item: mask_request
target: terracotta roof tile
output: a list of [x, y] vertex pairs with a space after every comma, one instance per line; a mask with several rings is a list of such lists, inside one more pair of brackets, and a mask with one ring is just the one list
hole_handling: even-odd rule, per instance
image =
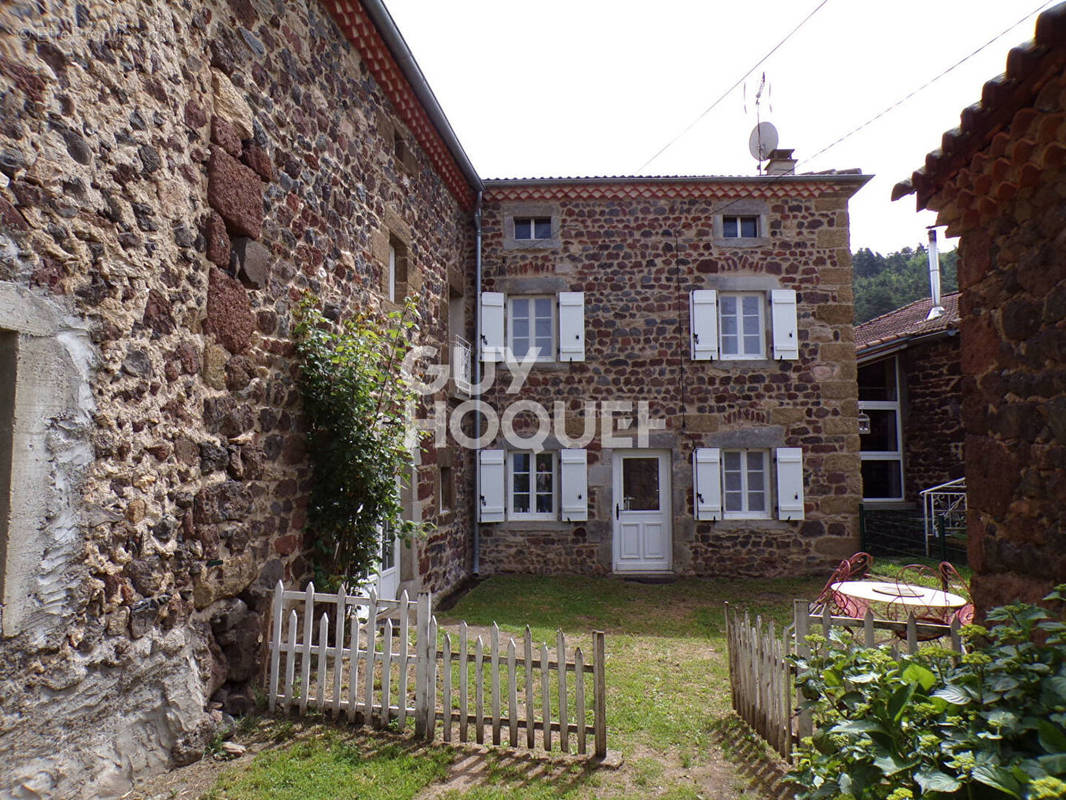
[[925, 320], [933, 303], [929, 297], [918, 300], [900, 308], [874, 318], [856, 327], [855, 332], [855, 341], [857, 351], [861, 358], [864, 350], [906, 339], [959, 328], [958, 292], [942, 296], [942, 305], [945, 310], [944, 314], [932, 320]]

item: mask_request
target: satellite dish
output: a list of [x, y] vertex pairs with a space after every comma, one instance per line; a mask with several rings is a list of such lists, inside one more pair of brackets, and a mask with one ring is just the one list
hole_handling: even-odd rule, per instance
[[749, 138], [749, 151], [754, 158], [760, 162], [767, 160], [771, 151], [777, 148], [779, 141], [778, 133], [774, 125], [769, 122], [761, 122], [754, 127]]

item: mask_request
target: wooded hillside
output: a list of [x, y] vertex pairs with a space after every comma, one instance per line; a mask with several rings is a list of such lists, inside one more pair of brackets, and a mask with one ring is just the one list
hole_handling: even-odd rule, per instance
[[[858, 324], [930, 295], [927, 248], [920, 245], [917, 249], [905, 248], [900, 251], [883, 255], [864, 248], [853, 254], [853, 265], [855, 304], [855, 322]], [[941, 282], [943, 295], [957, 290], [957, 253], [953, 250], [940, 253]]]

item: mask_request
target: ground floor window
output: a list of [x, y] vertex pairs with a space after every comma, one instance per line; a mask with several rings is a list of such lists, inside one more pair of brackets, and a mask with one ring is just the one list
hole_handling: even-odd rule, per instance
[[723, 450], [722, 455], [722, 494], [724, 502], [724, 517], [729, 518], [768, 518], [770, 505], [768, 488], [769, 484], [767, 475], [769, 459], [767, 450]]
[[553, 453], [544, 451], [537, 453], [517, 451], [510, 454], [509, 465], [509, 480], [510, 516], [516, 518], [537, 519], [553, 519], [556, 513], [555, 484], [555, 459]]

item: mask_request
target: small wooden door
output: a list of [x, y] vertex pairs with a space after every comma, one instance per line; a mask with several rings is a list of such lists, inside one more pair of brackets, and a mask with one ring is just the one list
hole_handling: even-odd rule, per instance
[[672, 522], [670, 496], [670, 451], [629, 450], [614, 452], [612, 459], [614, 515], [613, 532], [614, 571], [619, 572], [666, 572], [672, 568]]

